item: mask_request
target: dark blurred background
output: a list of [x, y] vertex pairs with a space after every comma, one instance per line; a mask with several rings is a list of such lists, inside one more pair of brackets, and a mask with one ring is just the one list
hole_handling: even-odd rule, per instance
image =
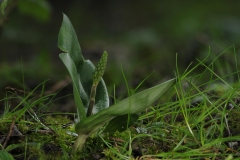
[[[126, 90], [123, 77], [121, 71], [121, 64], [131, 88], [135, 87], [146, 77], [153, 71], [155, 71], [148, 80], [144, 83], [143, 88], [149, 87], [175, 76], [176, 66], [176, 53], [178, 53], [178, 68], [182, 73], [191, 62], [196, 62], [196, 58], [203, 59], [210, 53], [209, 62], [222, 52], [226, 52], [222, 58], [222, 63], [231, 65], [236, 68], [235, 64], [234, 53], [238, 58], [240, 43], [240, 14], [239, 9], [240, 5], [240, 1], [235, 0], [227, 1], [222, 0], [204, 1], [193, 1], [157, 0], [147, 1], [133, 0], [129, 1], [117, 0], [107, 0], [103, 1], [89, 0], [60, 0], [56, 1], [50, 0], [8, 0], [6, 16], [1, 16], [0, 25], [0, 93], [5, 93], [4, 87], [8, 86], [22, 88], [24, 73], [25, 85], [32, 89], [45, 80], [50, 78], [49, 86], [63, 79], [68, 75], [67, 71], [57, 55], [62, 52], [57, 47], [57, 39], [62, 20], [62, 13], [65, 13], [71, 21], [76, 31], [85, 59], [89, 59], [96, 64], [105, 49], [109, 54], [109, 60], [104, 77], [111, 95], [113, 93], [114, 83], [118, 91], [124, 94]], [[228, 72], [222, 71], [221, 74]], [[203, 71], [199, 68], [199, 72]]]

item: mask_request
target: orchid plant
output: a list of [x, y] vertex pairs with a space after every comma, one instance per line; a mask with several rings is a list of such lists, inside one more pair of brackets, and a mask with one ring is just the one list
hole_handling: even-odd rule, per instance
[[75, 31], [68, 17], [63, 13], [63, 19], [58, 38], [58, 47], [64, 52], [59, 55], [60, 58], [66, 67], [71, 77], [73, 86], [73, 93], [78, 113], [79, 122], [75, 125], [75, 130], [78, 135], [73, 148], [73, 153], [82, 149], [88, 137], [104, 125], [106, 125], [104, 132], [126, 129], [128, 127], [138, 119], [138, 113], [144, 110], [161, 97], [169, 88], [173, 86], [175, 79], [172, 79], [166, 82], [133, 95], [109, 107], [109, 99], [106, 86], [102, 77], [106, 66], [108, 54], [105, 50], [96, 68], [90, 60], [85, 60], [82, 54]]

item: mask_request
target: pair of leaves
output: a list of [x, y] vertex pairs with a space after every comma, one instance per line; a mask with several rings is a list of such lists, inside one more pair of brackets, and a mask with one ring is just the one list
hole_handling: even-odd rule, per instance
[[144, 110], [157, 100], [166, 92], [172, 87], [175, 82], [175, 78], [166, 82], [133, 95], [110, 107], [109, 108], [109, 103], [107, 91], [103, 78], [98, 85], [96, 93], [95, 102], [96, 102], [94, 107], [96, 110], [96, 114], [86, 117], [86, 112], [85, 110], [88, 106], [89, 102], [89, 98], [93, 81], [93, 73], [95, 68], [93, 64], [89, 60], [85, 60], [82, 55], [81, 49], [75, 32], [73, 27], [70, 21], [66, 15], [63, 15], [63, 20], [58, 39], [58, 46], [62, 51], [66, 52], [59, 55], [68, 70], [72, 80], [74, 93], [74, 97], [75, 101], [78, 111], [78, 115], [81, 121], [77, 124], [75, 129], [79, 136], [76, 141], [74, 147], [75, 150], [82, 148], [88, 136], [90, 135], [107, 123], [109, 125], [105, 127], [105, 132], [111, 132], [117, 130], [124, 130], [138, 119], [138, 113]]
[[108, 122], [110, 120], [116, 117], [126, 115], [130, 115], [138, 113], [146, 109], [147, 108], [156, 101], [174, 85], [176, 79], [172, 79], [170, 80], [158, 85], [133, 95], [108, 108], [101, 111], [96, 114], [89, 117], [85, 120], [78, 123], [76, 127], [76, 132], [79, 134], [91, 135], [93, 133], [98, 129]]
[[[62, 51], [66, 52], [59, 55], [69, 72], [72, 80], [74, 92], [74, 97], [78, 111], [78, 113], [80, 120], [84, 120], [86, 117], [86, 111], [89, 104], [89, 98], [93, 82], [92, 78], [95, 67], [92, 62], [83, 58], [80, 46], [74, 29], [70, 21], [67, 16], [63, 13], [63, 20], [62, 25], [60, 29], [58, 40], [58, 46]], [[98, 85], [96, 93], [95, 102], [95, 113], [96, 113], [105, 108], [109, 107], [109, 100], [106, 86], [102, 78]]]
[[[79, 118], [83, 121], [86, 117], [86, 112], [89, 102], [89, 96], [91, 91], [92, 83], [92, 75], [95, 68], [93, 64], [88, 60], [84, 60], [78, 40], [77, 36], [71, 23], [67, 16], [63, 14], [63, 21], [62, 25], [60, 29], [58, 40], [58, 46], [62, 51], [66, 52], [59, 55], [69, 72], [72, 79], [74, 92], [74, 96], [75, 100], [78, 110], [79, 114]], [[95, 106], [94, 107], [96, 113], [103, 109], [108, 107], [109, 105], [107, 90], [104, 82], [101, 78], [100, 84], [99, 82], [97, 89]], [[110, 123], [106, 130], [107, 131], [123, 130], [126, 129], [125, 124], [133, 124], [137, 119], [135, 115], [133, 120], [129, 121], [125, 121], [125, 117], [120, 116], [119, 118], [115, 118], [115, 120]], [[120, 125], [116, 125], [115, 121], [120, 121], [122, 122]]]

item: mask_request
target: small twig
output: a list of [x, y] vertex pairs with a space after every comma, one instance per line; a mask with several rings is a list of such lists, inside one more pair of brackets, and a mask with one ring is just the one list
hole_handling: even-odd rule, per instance
[[126, 142], [122, 139], [113, 137], [110, 137], [110, 139], [115, 141], [116, 142], [123, 143]]
[[9, 131], [5, 140], [4, 145], [3, 143], [3, 148], [5, 148], [5, 146], [6, 146], [9, 139], [12, 133], [14, 125], [15, 125], [16, 117], [15, 115], [10, 126]]
[[56, 136], [56, 133], [52, 130], [38, 130], [36, 131], [34, 130], [29, 132], [34, 132], [46, 134], [55, 134]]
[[233, 152], [237, 155], [240, 156], [240, 153], [238, 152], [236, 152], [238, 151], [231, 148], [227, 148], [225, 152], [227, 153], [228, 151]]
[[70, 77], [66, 77], [65, 79], [61, 80], [56, 83], [48, 90], [44, 92], [44, 95], [46, 95], [54, 93], [58, 91], [70, 83], [71, 81]]
[[16, 94], [19, 93], [32, 94], [33, 96], [37, 96], [37, 94], [29, 92], [24, 91], [19, 89], [8, 86], [9, 87], [5, 87], [5, 90], [10, 90], [16, 93]]
[[[50, 90], [45, 91], [43, 95], [48, 95], [56, 92], [62, 88], [64, 87], [71, 82], [70, 78], [68, 77], [65, 79], [61, 80], [53, 85], [50, 89]], [[17, 95], [17, 93], [30, 94], [35, 97], [41, 97], [42, 95], [40, 94], [29, 92], [16, 88], [15, 88], [8, 86], [4, 88], [6, 89], [4, 90], [10, 90], [16, 93]]]
[[226, 126], [229, 136], [231, 136], [231, 133], [230, 128], [228, 124], [227, 115], [224, 116]]
[[[226, 126], [229, 136], [231, 136], [231, 132], [230, 128], [228, 124], [228, 119], [227, 118], [228, 112], [224, 117], [225, 122]], [[232, 106], [230, 110], [231, 110], [235, 107], [233, 105], [233, 108]]]
[[52, 132], [53, 133], [54, 133], [59, 136], [52, 128], [48, 127], [45, 123], [40, 120], [35, 112], [30, 108], [31, 109], [28, 109], [29, 114], [39, 123], [45, 128], [43, 129], [45, 129]]

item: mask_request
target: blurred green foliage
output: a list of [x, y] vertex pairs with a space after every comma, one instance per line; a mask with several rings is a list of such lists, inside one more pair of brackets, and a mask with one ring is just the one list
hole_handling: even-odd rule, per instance
[[0, 7], [1, 15], [2, 16], [6, 15], [5, 14], [5, 9], [7, 5], [8, 0], [2, 0], [0, 3], [1, 5]]
[[[61, 23], [61, 17], [63, 12], [71, 19], [79, 38], [79, 43], [81, 44], [84, 56], [88, 59], [99, 59], [104, 50], [109, 51], [109, 62], [105, 76], [106, 83], [110, 84], [109, 89], [112, 93], [114, 83], [118, 89], [121, 93], [123, 81], [120, 69], [122, 65], [131, 87], [135, 86], [155, 69], [155, 72], [145, 84], [147, 87], [174, 76], [176, 53], [178, 53], [178, 59], [179, 69], [183, 71], [189, 64], [197, 58], [202, 59], [210, 52], [209, 62], [231, 45], [235, 44], [235, 51], [237, 56], [239, 51], [240, 21], [239, 1], [202, 1], [200, 2], [183, 0], [183, 1], [154, 0], [150, 2], [146, 1], [122, 1], [118, 0], [114, 1], [80, 1], [76, 0], [68, 1], [26, 0], [17, 1], [15, 0], [8, 0], [7, 11], [4, 22], [0, 27], [2, 31], [0, 42], [0, 67], [3, 69], [6, 64], [20, 70], [17, 66], [21, 60], [27, 68], [24, 69], [25, 74], [38, 84], [44, 79], [53, 79], [54, 81], [67, 75], [67, 71], [62, 67], [58, 57], [57, 41], [58, 29]], [[227, 74], [231, 66], [234, 49], [230, 48], [222, 58], [223, 62], [218, 62], [223, 65], [221, 74]], [[1, 82], [5, 73], [11, 75], [11, 69], [7, 72], [0, 72], [0, 88], [4, 87]], [[31, 75], [37, 67], [38, 74]]]
[[25, 16], [30, 16], [37, 20], [41, 22], [46, 22], [50, 20], [51, 8], [50, 4], [47, 1], [43, 0], [20, 0], [17, 6], [20, 13], [27, 15]]

